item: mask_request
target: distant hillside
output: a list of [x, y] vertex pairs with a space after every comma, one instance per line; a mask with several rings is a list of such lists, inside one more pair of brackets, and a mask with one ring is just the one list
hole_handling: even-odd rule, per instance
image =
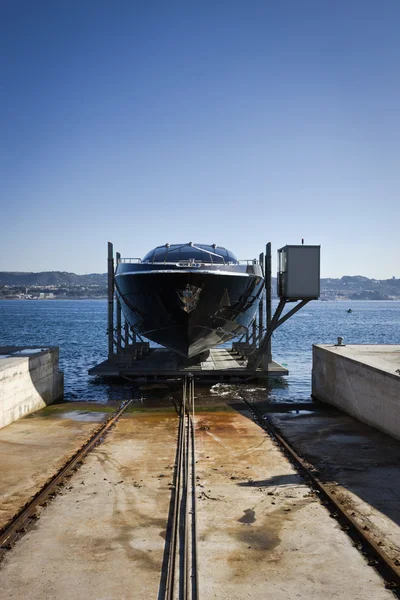
[[78, 275], [73, 273], [53, 271], [41, 272], [36, 273], [30, 272], [0, 272], [0, 285], [17, 286], [75, 286], [87, 286], [94, 285], [103, 286], [107, 284], [107, 274], [96, 274]]
[[[64, 294], [76, 296], [80, 294], [86, 297], [88, 293], [106, 295], [107, 273], [79, 275], [72, 273], [55, 271], [34, 273], [28, 272], [0, 272], [0, 296], [4, 298], [17, 293], [22, 294], [26, 293], [25, 288], [34, 288], [38, 291], [48, 291], [51, 287], [55, 294], [60, 296]], [[361, 276], [344, 276], [340, 278], [321, 278], [321, 299], [330, 300], [344, 299], [355, 300], [381, 300], [400, 299], [400, 279], [395, 278], [384, 280], [371, 279]], [[276, 278], [272, 278], [272, 295], [276, 298]]]
[[327, 278], [321, 279], [321, 296], [327, 299], [342, 298], [347, 298], [351, 300], [375, 300], [400, 299], [400, 279], [393, 278], [384, 280], [371, 279], [361, 276], [344, 276], [341, 278]]

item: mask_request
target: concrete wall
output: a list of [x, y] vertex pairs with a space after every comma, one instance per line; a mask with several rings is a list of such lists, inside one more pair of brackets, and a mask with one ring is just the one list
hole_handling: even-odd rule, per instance
[[318, 345], [313, 345], [312, 395], [317, 399], [333, 405], [362, 421], [400, 440], [400, 377], [396, 372], [396, 366], [400, 366], [400, 346], [345, 346], [341, 347]]
[[36, 411], [62, 397], [64, 388], [63, 373], [59, 371], [58, 356], [58, 348], [39, 349], [35, 352], [31, 349], [24, 353], [14, 348], [0, 348], [0, 428], [9, 424], [28, 414]]

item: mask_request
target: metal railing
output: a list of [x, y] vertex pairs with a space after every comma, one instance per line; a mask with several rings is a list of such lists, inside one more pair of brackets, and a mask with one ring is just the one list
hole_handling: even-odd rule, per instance
[[[130, 264], [128, 263], [137, 264], [143, 264], [162, 265], [167, 266], [174, 265], [172, 266], [190, 267], [213, 266], [215, 267], [220, 266], [233, 266], [238, 265], [238, 262], [226, 262], [222, 263], [212, 262], [199, 261], [195, 259], [191, 260], [183, 260], [171, 262], [161, 261], [151, 261], [149, 260], [143, 261], [140, 259], [132, 259], [126, 258], [124, 259], [120, 259], [117, 264], [123, 263]], [[248, 261], [249, 265], [254, 263], [252, 261]]]
[[144, 261], [140, 258], [121, 258], [117, 260], [117, 264], [131, 264], [153, 264], [176, 265], [182, 266], [213, 265], [215, 266], [221, 264], [225, 266], [228, 265], [258, 265], [261, 263], [256, 259], [248, 259], [238, 260], [237, 262], [231, 261], [225, 261], [223, 258], [223, 262], [207, 261], [200, 261], [196, 258], [185, 260], [172, 261], [160, 260], [148, 260]]
[[142, 259], [140, 258], [121, 258], [117, 260], [117, 264], [124, 263], [131, 263], [138, 264], [142, 263]]

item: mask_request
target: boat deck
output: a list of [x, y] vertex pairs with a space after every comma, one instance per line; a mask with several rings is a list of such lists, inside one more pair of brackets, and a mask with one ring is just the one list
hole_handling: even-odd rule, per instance
[[205, 382], [214, 382], [223, 381], [228, 382], [263, 379], [273, 376], [285, 376], [289, 373], [286, 368], [274, 361], [268, 364], [268, 371], [260, 367], [255, 370], [247, 366], [247, 362], [238, 355], [227, 349], [221, 348], [211, 349], [207, 360], [196, 364], [190, 364], [184, 363], [179, 355], [172, 351], [164, 348], [153, 349], [146, 355], [135, 361], [129, 361], [129, 356], [123, 354], [114, 356], [100, 363], [89, 370], [89, 374], [104, 377], [127, 377], [143, 381], [154, 381], [180, 378], [189, 373], [193, 374], [197, 380]]

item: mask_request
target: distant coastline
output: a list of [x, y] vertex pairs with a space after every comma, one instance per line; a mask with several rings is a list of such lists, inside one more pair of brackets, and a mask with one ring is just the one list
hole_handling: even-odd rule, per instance
[[[0, 302], [5, 301], [11, 301], [15, 302], [24, 301], [28, 301], [34, 303], [38, 301], [48, 302], [53, 301], [61, 302], [74, 300], [79, 301], [107, 301], [107, 296], [92, 297], [84, 296], [81, 297], [77, 296], [58, 296], [60, 297], [48, 298], [32, 298], [0, 297]], [[341, 298], [330, 299], [320, 298], [317, 300], [313, 300], [313, 302], [330, 302], [328, 303], [341, 302], [394, 302], [392, 303], [400, 302], [400, 297], [397, 298], [373, 299], [339, 297]], [[273, 296], [272, 300], [277, 300], [277, 296]]]
[[107, 300], [107, 296], [57, 296], [50, 298], [32, 297], [28, 298], [24, 297], [0, 296], [0, 301], [29, 301], [33, 302], [42, 301], [59, 301], [78, 300], [82, 301], [89, 300]]
[[[107, 299], [107, 273], [80, 275], [72, 273], [56, 271], [35, 273], [19, 272], [0, 272], [0, 300], [22, 300], [101, 299]], [[361, 276], [344, 276], [340, 278], [321, 278], [321, 301], [347, 300], [352, 301], [363, 300], [400, 300], [400, 278], [394, 278], [383, 280], [371, 279]], [[276, 279], [272, 278], [272, 296], [276, 299]]]

